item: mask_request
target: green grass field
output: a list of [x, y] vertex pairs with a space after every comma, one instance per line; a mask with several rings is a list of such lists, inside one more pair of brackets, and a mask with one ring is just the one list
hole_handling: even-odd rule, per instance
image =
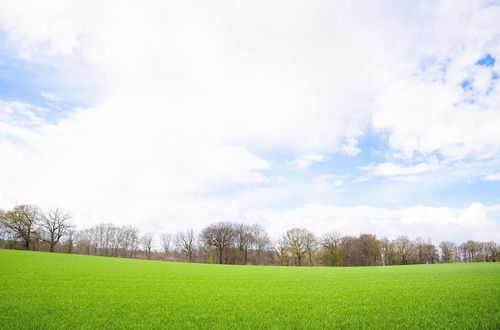
[[192, 264], [4, 250], [0, 250], [0, 328], [164, 328], [454, 328], [500, 328], [500, 263], [452, 264], [353, 268], [269, 267]]

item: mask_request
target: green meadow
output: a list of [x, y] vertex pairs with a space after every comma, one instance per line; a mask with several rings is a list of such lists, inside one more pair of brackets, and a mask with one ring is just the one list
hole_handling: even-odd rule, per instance
[[196, 264], [180, 263], [5, 250], [0, 250], [0, 329], [88, 328], [216, 328], [220, 329], [341, 328], [429, 328], [500, 329], [500, 263], [450, 264], [349, 268], [248, 266]]

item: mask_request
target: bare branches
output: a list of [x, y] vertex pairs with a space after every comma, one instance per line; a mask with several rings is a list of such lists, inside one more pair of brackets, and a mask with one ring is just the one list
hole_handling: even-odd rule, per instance
[[194, 257], [195, 243], [195, 235], [194, 230], [191, 229], [184, 232], [180, 232], [176, 235], [175, 239], [177, 248], [179, 249], [182, 254], [186, 256], [186, 257], [189, 262], [193, 262]]
[[162, 233], [160, 239], [161, 246], [165, 255], [168, 255], [169, 251], [170, 251], [172, 239], [172, 235], [169, 233]]
[[143, 249], [146, 253], [146, 255], [148, 260], [150, 259], [153, 246], [153, 235], [150, 233], [143, 235], [140, 240], [140, 243]]
[[341, 232], [335, 231], [331, 231], [322, 235], [318, 242], [320, 245], [326, 248], [331, 249], [338, 248], [341, 242], [342, 236]]
[[132, 226], [122, 226], [118, 227], [112, 224], [102, 224], [86, 229], [79, 231], [75, 237], [77, 253], [92, 254], [108, 256], [132, 257], [138, 248], [139, 240], [139, 229]]
[[[228, 264], [228, 254], [226, 249], [230, 248], [232, 246], [234, 237], [235, 237], [236, 233], [234, 224], [229, 222], [219, 222], [208, 226], [202, 231], [201, 235], [201, 239], [205, 245], [209, 248], [215, 248], [218, 252], [218, 261], [220, 264], [224, 263]], [[223, 257], [225, 251], [225, 259]]]
[[43, 230], [41, 239], [49, 244], [49, 251], [53, 253], [55, 245], [59, 242], [62, 237], [69, 235], [72, 225], [70, 222], [72, 216], [58, 208], [54, 208], [41, 215], [41, 226]]

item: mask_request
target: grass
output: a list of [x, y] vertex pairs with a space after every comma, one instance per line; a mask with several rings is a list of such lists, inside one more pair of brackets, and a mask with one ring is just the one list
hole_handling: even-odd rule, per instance
[[380, 267], [336, 268], [235, 266], [177, 263], [22, 251], [0, 250], [0, 328], [26, 329], [65, 328], [258, 328], [385, 328], [475, 328], [500, 329], [500, 263], [450, 264]]

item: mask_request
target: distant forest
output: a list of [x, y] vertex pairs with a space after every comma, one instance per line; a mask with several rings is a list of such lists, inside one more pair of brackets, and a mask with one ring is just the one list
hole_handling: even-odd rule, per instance
[[258, 224], [249, 225], [241, 223], [223, 221], [212, 224], [197, 231], [193, 229], [176, 233], [141, 233], [140, 229], [134, 226], [119, 226], [109, 223], [105, 223], [78, 231], [72, 223], [70, 214], [59, 209], [44, 211], [34, 205], [19, 205], [8, 211], [0, 210], [0, 248], [69, 253], [115, 257], [207, 263], [253, 265], [316, 266], [374, 266], [464, 262], [496, 262], [500, 260], [500, 245], [494, 241], [484, 242], [470, 240], [460, 243], [444, 241], [437, 246], [420, 238], [411, 239], [403, 235], [395, 239], [379, 238], [373, 234], [362, 234], [356, 237], [333, 231], [316, 236], [306, 228], [290, 228], [276, 241], [271, 240], [265, 229]]

